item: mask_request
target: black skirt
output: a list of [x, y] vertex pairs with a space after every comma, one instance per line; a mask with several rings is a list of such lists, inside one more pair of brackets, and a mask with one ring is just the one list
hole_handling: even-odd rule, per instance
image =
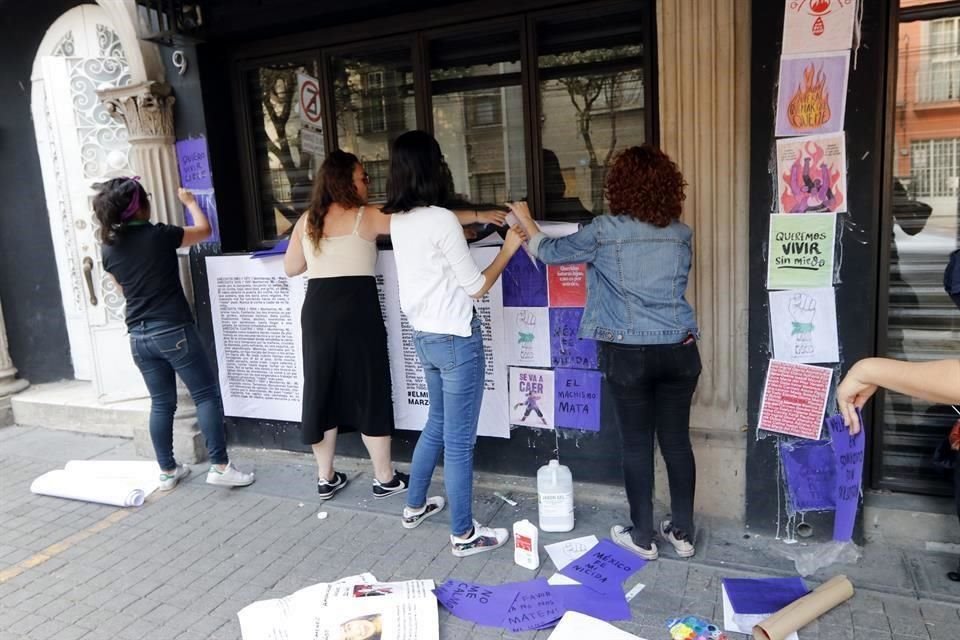
[[386, 333], [375, 278], [367, 276], [310, 279], [301, 315], [304, 380], [302, 411], [301, 439], [304, 444], [315, 444], [322, 440], [325, 431], [338, 427], [341, 432], [357, 430], [368, 436], [388, 436], [393, 434], [394, 422]]

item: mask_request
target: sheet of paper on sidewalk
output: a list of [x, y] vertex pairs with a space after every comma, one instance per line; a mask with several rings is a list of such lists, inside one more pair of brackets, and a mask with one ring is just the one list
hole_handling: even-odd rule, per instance
[[436, 588], [434, 592], [438, 601], [456, 617], [482, 625], [501, 627], [518, 593], [516, 588], [511, 585], [488, 586], [462, 581], [448, 580]]
[[564, 567], [561, 573], [582, 583], [583, 585], [602, 593], [613, 593], [622, 592], [622, 584], [626, 579], [645, 565], [646, 561], [635, 554], [618, 546], [609, 539], [603, 539], [581, 557]]
[[[829, 417], [826, 421], [827, 428], [830, 433], [836, 464], [835, 518], [833, 539], [842, 542], [851, 541], [859, 504], [863, 471], [865, 440], [865, 425], [856, 436], [849, 435], [848, 429], [844, 424], [841, 416], [835, 415]], [[863, 426], [863, 419], [861, 414], [860, 419]]]
[[40, 476], [33, 481], [30, 487], [31, 492], [37, 494], [122, 507], [140, 507], [146, 498], [159, 487], [159, 468], [154, 461], [117, 461], [81, 460], [68, 462], [63, 469], [51, 471]]
[[[753, 627], [767, 618], [771, 614], [736, 614], [734, 611], [725, 588], [721, 586], [724, 616], [724, 630], [728, 632], [740, 633], [748, 636], [752, 635]], [[786, 636], [784, 640], [799, 640], [797, 632], [794, 632]]]
[[564, 613], [552, 589], [544, 578], [514, 584], [517, 589], [517, 596], [510, 608], [504, 621], [504, 627], [514, 633], [545, 628], [555, 625]]
[[243, 640], [325, 640], [329, 638], [358, 637], [377, 638], [381, 640], [439, 640], [439, 626], [436, 603], [432, 590], [435, 584], [430, 579], [390, 583], [378, 583], [372, 575], [366, 574], [331, 583], [313, 585], [284, 598], [253, 603], [238, 613]]
[[736, 613], [743, 614], [771, 614], [783, 608], [809, 593], [805, 585], [800, 577], [789, 577], [785, 578], [725, 578], [722, 583], [726, 594], [730, 599]]
[[576, 611], [606, 621], [631, 620], [630, 608], [626, 598], [622, 593], [601, 593], [581, 585], [563, 585], [551, 587], [555, 597], [559, 602], [563, 611]]
[[610, 624], [589, 616], [576, 612], [568, 612], [562, 618], [555, 630], [549, 635], [549, 640], [583, 640], [588, 638], [598, 640], [644, 640], [638, 636], [623, 631]]
[[599, 543], [598, 538], [594, 535], [590, 535], [550, 544], [544, 546], [544, 548], [557, 569], [561, 570], [571, 562], [580, 557]]

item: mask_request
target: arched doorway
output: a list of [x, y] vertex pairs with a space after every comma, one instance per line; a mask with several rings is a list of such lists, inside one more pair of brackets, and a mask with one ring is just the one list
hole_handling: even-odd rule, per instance
[[31, 104], [58, 273], [69, 338], [70, 355], [77, 380], [92, 380], [99, 401], [106, 402], [146, 396], [146, 391], [130, 355], [124, 320], [124, 300], [114, 281], [103, 270], [91, 204], [94, 183], [120, 175], [130, 175], [130, 147], [125, 126], [110, 116], [96, 95], [97, 89], [126, 86], [131, 83], [131, 70], [124, 47], [108, 13], [100, 6], [87, 4], [68, 11], [51, 26], [37, 51], [33, 71]]

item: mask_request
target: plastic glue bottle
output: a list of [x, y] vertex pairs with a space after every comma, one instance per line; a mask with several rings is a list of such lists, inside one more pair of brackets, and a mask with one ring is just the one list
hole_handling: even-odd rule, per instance
[[538, 570], [540, 563], [538, 540], [538, 530], [536, 526], [528, 520], [525, 519], [514, 523], [513, 528], [514, 550], [514, 560], [516, 564], [531, 570]]
[[539, 525], [541, 530], [548, 532], [570, 532], [574, 527], [574, 501], [572, 475], [568, 467], [561, 464], [555, 459], [539, 469], [537, 475], [538, 507]]

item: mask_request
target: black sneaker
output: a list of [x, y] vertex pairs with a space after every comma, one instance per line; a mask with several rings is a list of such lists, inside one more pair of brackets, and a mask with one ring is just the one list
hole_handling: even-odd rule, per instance
[[402, 493], [407, 491], [409, 484], [409, 475], [395, 471], [393, 478], [389, 483], [382, 483], [374, 477], [372, 485], [372, 491], [374, 498], [379, 499]]
[[334, 477], [332, 481], [320, 480], [317, 485], [318, 493], [321, 500], [327, 500], [331, 498], [340, 490], [345, 487], [348, 481], [346, 474], [338, 472], [334, 472]]

